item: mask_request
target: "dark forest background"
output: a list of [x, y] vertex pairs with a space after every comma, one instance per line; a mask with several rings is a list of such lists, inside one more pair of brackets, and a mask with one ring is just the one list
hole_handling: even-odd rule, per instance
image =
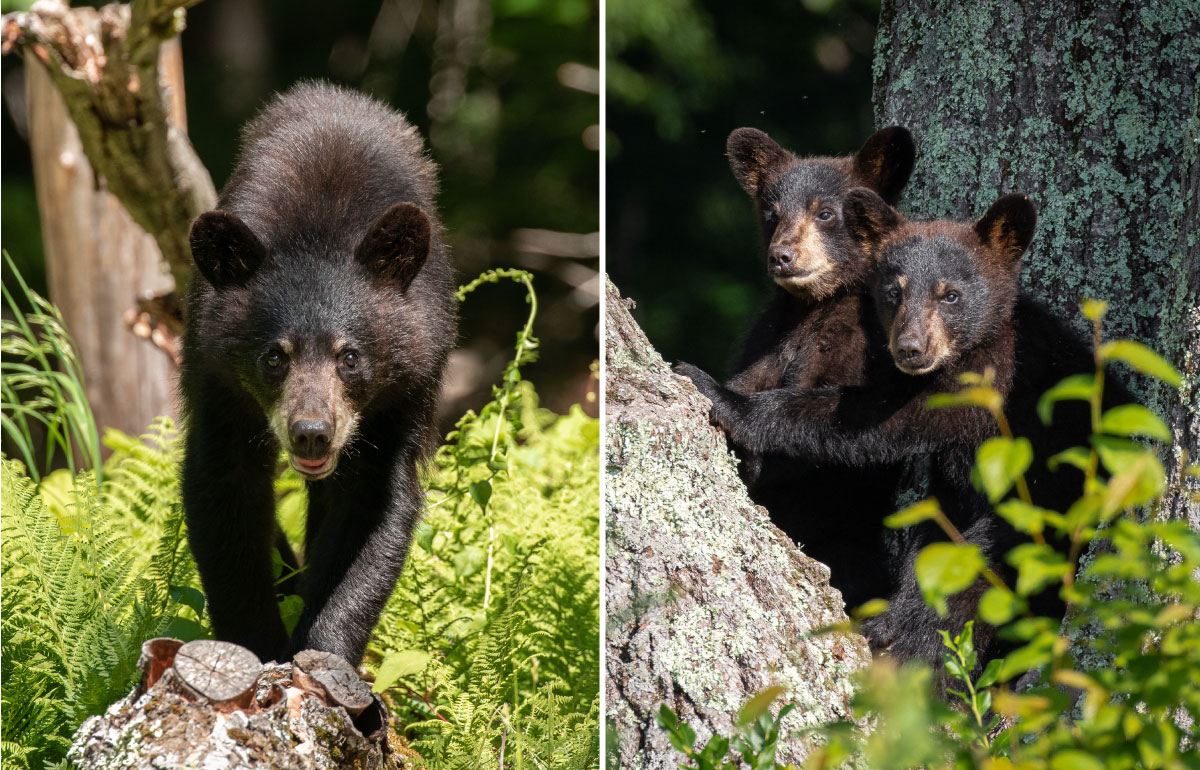
[[635, 317], [667, 361], [687, 360], [723, 379], [731, 374], [732, 360], [752, 320], [774, 289], [765, 274], [765, 254], [752, 202], [734, 180], [725, 157], [725, 140], [734, 127], [751, 126], [764, 130], [786, 148], [802, 155], [848, 154], [856, 151], [873, 129], [871, 98], [873, 48], [880, 3], [876, 0], [772, 0], [746, 5], [715, 0], [608, 0], [607, 270], [624, 295], [636, 300]]
[[[240, 128], [271, 94], [305, 78], [324, 78], [360, 89], [400, 109], [420, 128], [441, 168], [442, 192], [438, 201], [461, 283], [490, 267], [521, 267], [535, 272], [540, 308], [535, 333], [542, 341], [541, 361], [526, 372], [537, 383], [543, 404], [561, 412], [595, 388], [588, 369], [597, 357], [598, 289], [598, 98], [599, 12], [595, 0], [382, 0], [208, 0], [189, 10], [182, 41], [190, 138], [219, 190], [234, 164]], [[521, 287], [507, 282], [478, 292], [462, 308], [460, 351], [454, 359], [446, 416], [450, 419], [487, 401], [527, 312]], [[3, 244], [36, 290], [47, 291], [24, 111], [24, 74], [19, 56], [3, 58], [2, 213]], [[4, 12], [25, 7], [29, 3], [3, 3]]]

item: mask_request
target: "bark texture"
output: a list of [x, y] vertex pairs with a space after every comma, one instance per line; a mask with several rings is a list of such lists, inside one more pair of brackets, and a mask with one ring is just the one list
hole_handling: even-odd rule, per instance
[[900, 207], [913, 218], [977, 218], [1001, 193], [1029, 193], [1039, 208], [1038, 230], [1023, 268], [1023, 287], [1084, 327], [1078, 309], [1083, 296], [1108, 300], [1106, 336], [1139, 339], [1165, 355], [1185, 376], [1180, 392], [1132, 377], [1134, 387], [1172, 426], [1176, 443], [1166, 461], [1170, 475], [1169, 513], [1200, 527], [1200, 507], [1190, 500], [1200, 481], [1180, 474], [1184, 457], [1200, 458], [1200, 130], [1197, 73], [1200, 68], [1200, 8], [1194, 0], [1067, 2], [1059, 0], [993, 0], [964, 4], [941, 0], [884, 0], [876, 42], [874, 99], [877, 126], [901, 124], [913, 131], [917, 144], [917, 165]]
[[[672, 374], [630, 315], [613, 284], [606, 283], [606, 617], [607, 717], [615, 726], [619, 767], [675, 769], [681, 759], [653, 719], [663, 702], [694, 727], [701, 744], [714, 732], [732, 736], [737, 711], [753, 694], [774, 683], [787, 688], [785, 699], [799, 705], [784, 722], [789, 730], [848, 716], [852, 674], [870, 660], [863, 637], [841, 632], [806, 638], [806, 632], [845, 620], [840, 594], [828, 585], [828, 569], [805, 556], [748, 498], [722, 434], [708, 422], [709, 403], [686, 379]], [[808, 739], [792, 736], [782, 743], [778, 761], [799, 763], [809, 752]]]
[[25, 56], [30, 122], [30, 139], [51, 300], [58, 306], [73, 337], [85, 379], [86, 395], [98, 425], [138, 435], [159, 415], [176, 415], [173, 356], [129, 331], [128, 326], [145, 327], [160, 348], [174, 348], [175, 336], [162, 327], [150, 330], [151, 320], [138, 317], [137, 298], [164, 294], [172, 290], [172, 278], [164, 273], [160, 252], [153, 238], [132, 220], [120, 201], [105, 189], [90, 165], [61, 95], [42, 65], [29, 53]]
[[[300, 657], [320, 653], [300, 653], [295, 663], [261, 665], [249, 650], [224, 642], [199, 641], [180, 646], [177, 640], [155, 639], [143, 644], [143, 683], [128, 696], [112, 705], [104, 715], [87, 719], [77, 732], [67, 758], [77, 770], [168, 770], [202, 767], [212, 770], [240, 770], [244, 768], [271, 768], [275, 770], [320, 770], [346, 767], [361, 770], [399, 770], [422, 762], [388, 726], [382, 704], [374, 699], [372, 713], [353, 719], [335, 693], [305, 673]], [[360, 688], [370, 691], [359, 679]]]
[[161, 86], [159, 44], [176, 36], [184, 25], [184, 9], [200, 0], [134, 0], [129, 4], [112, 3], [97, 10], [86, 7], [72, 9], [60, 0], [40, 0], [27, 12], [6, 14], [3, 19], [3, 51], [28, 50], [44, 65], [63, 96], [86, 153], [98, 176], [144, 230], [153, 236], [182, 296], [192, 273], [187, 231], [194, 216], [215, 206], [217, 198], [212, 180], [191, 146], [182, 127], [182, 94]]

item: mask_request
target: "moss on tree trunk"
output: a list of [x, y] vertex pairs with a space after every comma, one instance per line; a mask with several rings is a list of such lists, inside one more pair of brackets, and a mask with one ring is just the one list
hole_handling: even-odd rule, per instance
[[878, 126], [900, 124], [911, 128], [917, 141], [917, 166], [900, 208], [914, 218], [978, 217], [999, 194], [1027, 192], [1039, 207], [1038, 231], [1023, 268], [1023, 287], [1084, 327], [1078, 312], [1080, 298], [1093, 297], [1110, 301], [1105, 335], [1140, 339], [1164, 354], [1184, 374], [1185, 386], [1177, 392], [1133, 378], [1133, 388], [1167, 419], [1175, 435], [1175, 448], [1165, 460], [1170, 473], [1168, 511], [1200, 528], [1200, 507], [1189, 501], [1198, 484], [1180, 475], [1183, 457], [1200, 457], [1200, 250], [1198, 244], [1200, 181], [1197, 71], [1200, 67], [1200, 9], [1194, 0], [1154, 2], [1063, 2], [1059, 0], [986, 0], [966, 4], [937, 0], [884, 0], [876, 43], [874, 103]]

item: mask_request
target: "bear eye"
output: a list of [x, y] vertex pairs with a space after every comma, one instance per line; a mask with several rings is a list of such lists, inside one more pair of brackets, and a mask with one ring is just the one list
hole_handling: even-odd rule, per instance
[[960, 296], [956, 291], [950, 291], [945, 294], [943, 298], [943, 302], [950, 304], [955, 304], [958, 300]]
[[886, 295], [888, 299], [894, 302], [899, 301], [902, 294], [901, 290], [897, 287], [893, 286], [887, 290]]
[[776, 216], [775, 211], [768, 209], [763, 212], [763, 220], [768, 223], [769, 223], [775, 220]]
[[274, 348], [273, 350], [268, 351], [264, 358], [265, 365], [270, 369], [277, 370], [285, 363], [286, 358], [283, 352]]
[[359, 355], [357, 351], [353, 350], [347, 350], [342, 354], [341, 359], [342, 365], [349, 369], [353, 369], [359, 364]]
[[833, 212], [829, 209], [822, 209], [818, 214], [816, 218], [820, 221], [827, 221], [831, 220], [834, 216]]

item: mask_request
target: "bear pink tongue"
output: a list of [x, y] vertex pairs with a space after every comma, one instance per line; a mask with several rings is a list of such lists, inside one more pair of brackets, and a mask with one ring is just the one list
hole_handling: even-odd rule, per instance
[[328, 464], [329, 458], [325, 458], [318, 460], [310, 460], [297, 457], [293, 457], [299, 468], [308, 472], [318, 472], [324, 469]]

